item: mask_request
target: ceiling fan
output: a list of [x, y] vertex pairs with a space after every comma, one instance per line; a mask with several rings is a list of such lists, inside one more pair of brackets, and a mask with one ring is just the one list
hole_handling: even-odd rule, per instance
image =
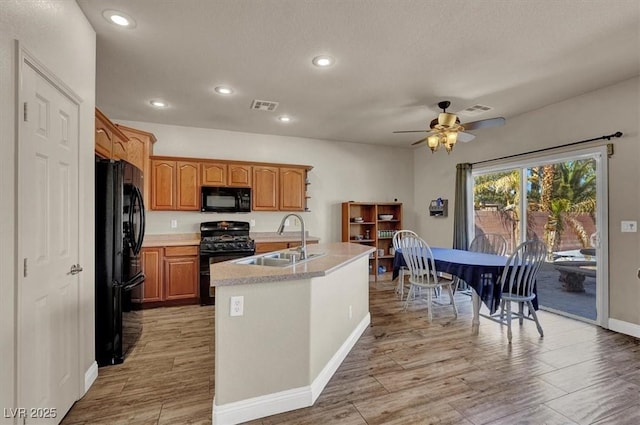
[[441, 144], [449, 153], [457, 141], [468, 142], [474, 139], [475, 135], [465, 132], [468, 130], [473, 130], [504, 125], [505, 121], [504, 117], [499, 117], [487, 119], [461, 124], [459, 118], [454, 114], [445, 112], [450, 105], [450, 101], [440, 101], [437, 106], [443, 110], [436, 118], [431, 121], [429, 129], [420, 130], [395, 131], [392, 133], [401, 133], [424, 132], [431, 134], [411, 144], [418, 145], [426, 141], [432, 152], [436, 151]]

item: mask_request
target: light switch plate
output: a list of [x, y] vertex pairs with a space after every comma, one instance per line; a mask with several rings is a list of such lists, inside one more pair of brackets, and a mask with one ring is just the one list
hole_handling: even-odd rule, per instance
[[637, 221], [621, 221], [621, 232], [637, 232]]

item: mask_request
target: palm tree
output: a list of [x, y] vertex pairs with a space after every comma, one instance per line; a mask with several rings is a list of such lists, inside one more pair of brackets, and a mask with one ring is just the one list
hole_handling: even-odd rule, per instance
[[595, 199], [596, 187], [595, 160], [589, 159], [550, 164], [542, 166], [542, 180], [539, 209], [549, 213], [545, 227], [545, 240], [551, 252], [561, 243], [561, 236], [565, 226], [569, 226], [579, 238], [583, 247], [587, 247], [589, 243], [589, 238], [582, 224], [577, 218], [578, 213], [590, 213], [593, 219], [596, 205]]
[[[544, 165], [531, 168], [528, 176], [527, 211], [543, 211], [548, 213], [544, 229], [544, 240], [549, 249], [549, 254], [557, 249], [562, 239], [562, 232], [569, 227], [579, 238], [583, 247], [589, 247], [589, 236], [578, 218], [579, 214], [590, 213], [594, 220], [596, 204], [595, 199], [596, 188], [595, 159], [586, 159]], [[474, 190], [474, 199], [478, 207], [484, 204], [496, 204], [502, 213], [509, 213], [514, 225], [514, 230], [518, 228], [520, 217], [519, 205], [520, 199], [520, 170], [505, 171], [475, 177]], [[514, 231], [516, 240], [520, 232]]]

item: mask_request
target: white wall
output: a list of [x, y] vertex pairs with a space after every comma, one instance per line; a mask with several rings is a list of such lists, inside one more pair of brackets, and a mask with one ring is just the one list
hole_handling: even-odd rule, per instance
[[415, 195], [417, 208], [424, 211], [429, 200], [439, 196], [449, 199], [449, 217], [445, 219], [429, 217], [421, 213], [417, 224], [420, 232], [435, 246], [452, 246], [455, 173], [456, 163], [475, 162], [500, 157], [607, 135], [620, 131], [625, 134], [622, 138], [609, 141], [614, 145], [615, 153], [609, 160], [609, 223], [610, 317], [640, 326], [640, 282], [636, 275], [640, 262], [640, 237], [638, 233], [620, 233], [620, 220], [640, 220], [640, 191], [637, 186], [640, 179], [640, 139], [639, 134], [640, 112], [640, 79], [636, 78], [508, 119], [504, 127], [476, 131], [477, 139], [467, 144], [458, 144], [449, 157], [442, 151], [433, 155], [425, 148], [419, 149], [415, 157]]
[[[333, 142], [324, 140], [266, 135], [118, 120], [113, 120], [119, 123], [153, 133], [158, 140], [154, 147], [154, 155], [161, 155], [309, 165], [314, 167], [309, 174], [311, 184], [308, 191], [311, 197], [309, 204], [311, 211], [302, 214], [310, 234], [321, 238], [323, 242], [341, 241], [341, 202], [352, 200], [380, 202], [397, 200], [404, 203], [405, 211], [413, 212], [413, 154], [412, 150], [362, 144]], [[198, 232], [200, 222], [227, 219], [246, 221], [256, 219], [256, 226], [252, 231], [269, 232], [276, 231], [284, 212], [255, 212], [247, 214], [217, 214], [193, 212], [148, 212], [147, 233], [152, 234]], [[405, 214], [405, 226], [413, 226], [413, 214]], [[178, 219], [178, 229], [170, 229], [170, 220]], [[286, 230], [296, 230], [292, 226]]]
[[15, 248], [17, 235], [15, 210], [16, 206], [16, 92], [17, 88], [15, 39], [43, 65], [82, 98], [80, 109], [80, 204], [86, 206], [80, 213], [81, 263], [86, 271], [80, 276], [81, 300], [81, 349], [80, 358], [85, 371], [94, 360], [93, 292], [94, 260], [93, 160], [95, 89], [95, 33], [76, 3], [72, 0], [38, 1], [3, 0], [0, 9], [0, 156], [2, 163], [0, 172], [0, 269], [0, 407], [16, 407], [15, 392], [15, 320], [16, 274], [18, 258]]

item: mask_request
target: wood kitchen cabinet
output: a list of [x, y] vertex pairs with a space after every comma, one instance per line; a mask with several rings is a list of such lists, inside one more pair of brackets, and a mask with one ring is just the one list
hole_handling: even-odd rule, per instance
[[143, 304], [144, 308], [171, 305], [197, 303], [199, 299], [199, 267], [198, 246], [172, 246], [170, 247], [153, 247], [143, 248], [141, 254], [143, 271], [145, 275]]
[[200, 187], [199, 164], [195, 162], [178, 161], [176, 165], [176, 186], [177, 190], [176, 197], [176, 210], [199, 210]]
[[279, 207], [278, 201], [279, 199], [279, 168], [267, 166], [253, 166], [252, 204], [252, 210], [257, 211], [277, 211]]
[[99, 156], [106, 159], [128, 160], [128, 137], [114, 124], [97, 108], [95, 110], [95, 153]]
[[229, 171], [228, 184], [229, 186], [242, 187], [251, 187], [252, 183], [252, 166], [247, 164], [233, 164], [233, 163], [228, 166]]
[[198, 162], [180, 161], [169, 160], [157, 157], [151, 159], [151, 210], [199, 210], [200, 180], [200, 168]]
[[165, 300], [191, 299], [198, 299], [199, 295], [198, 292], [199, 288], [198, 283], [199, 271], [198, 246], [178, 246], [174, 247], [165, 247], [164, 267], [165, 285]]
[[306, 207], [306, 183], [306, 168], [289, 168], [281, 167], [279, 171], [279, 210], [284, 211], [304, 211]]
[[252, 167], [248, 164], [227, 163], [217, 162], [203, 162], [201, 165], [201, 180], [203, 186], [221, 186], [244, 187], [251, 187], [252, 175]]
[[163, 248], [144, 248], [141, 252], [141, 259], [142, 269], [145, 275], [143, 298], [143, 302], [158, 302], [164, 300], [163, 281], [163, 266]]
[[201, 164], [201, 177], [203, 186], [225, 186], [227, 183], [227, 163], [214, 163], [206, 162]]
[[154, 134], [141, 130], [129, 127], [119, 124], [115, 124], [118, 129], [128, 138], [127, 151], [127, 161], [143, 171], [143, 197], [146, 207], [150, 206], [151, 188], [151, 167], [150, 158], [153, 154], [153, 145], [157, 140]]
[[224, 160], [152, 156], [149, 162], [149, 173], [150, 195], [147, 204], [150, 210], [169, 210], [196, 211], [200, 210], [200, 195], [202, 186], [248, 187], [252, 189], [252, 211], [309, 211], [307, 204], [309, 197], [307, 193], [308, 184], [307, 173], [313, 167], [304, 165], [261, 163], [248, 163]]
[[151, 209], [156, 210], [175, 210], [176, 205], [175, 200], [175, 195], [177, 191], [176, 186], [176, 161], [157, 160], [151, 159]]

